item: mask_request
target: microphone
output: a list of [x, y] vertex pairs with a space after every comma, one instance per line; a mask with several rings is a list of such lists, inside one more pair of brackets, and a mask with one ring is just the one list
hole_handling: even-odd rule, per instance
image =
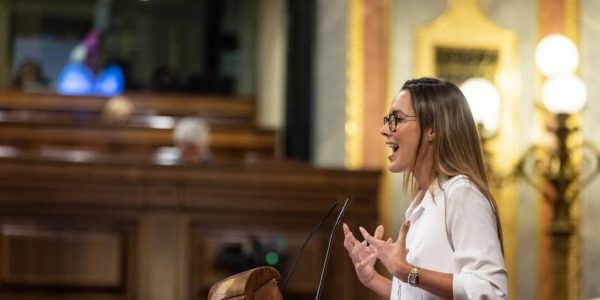
[[318, 230], [320, 227], [338, 205], [339, 204], [335, 203], [322, 218], [318, 224], [314, 227], [305, 240], [303, 244], [299, 250], [297, 254], [293, 264], [287, 274], [285, 278], [280, 285], [280, 290], [282, 295], [292, 274], [308, 242], [311, 238]]
[[322, 291], [322, 287], [324, 282], [324, 278], [328, 265], [330, 254], [332, 242], [340, 222], [345, 214], [348, 205], [350, 201], [350, 197], [347, 197], [344, 204], [339, 213], [336, 220], [331, 232], [328, 244], [325, 258], [321, 274], [315, 299], [319, 300]]

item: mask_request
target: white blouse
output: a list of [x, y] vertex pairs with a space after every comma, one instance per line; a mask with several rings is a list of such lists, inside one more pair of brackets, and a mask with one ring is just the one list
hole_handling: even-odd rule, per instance
[[[416, 267], [453, 274], [453, 299], [504, 299], [508, 298], [507, 274], [499, 240], [497, 236], [496, 222], [491, 204], [480, 192], [474, 183], [464, 175], [454, 177], [440, 184], [434, 180], [422, 199], [417, 196], [406, 211], [406, 218], [411, 221], [406, 243], [409, 250], [407, 261]], [[426, 291], [403, 282], [394, 277], [392, 287], [391, 300], [408, 299], [441, 299]]]

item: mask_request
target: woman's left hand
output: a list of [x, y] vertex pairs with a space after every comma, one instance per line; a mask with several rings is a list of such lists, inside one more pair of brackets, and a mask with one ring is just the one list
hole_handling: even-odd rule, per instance
[[409, 251], [406, 247], [406, 238], [410, 225], [410, 221], [406, 221], [401, 226], [398, 238], [394, 243], [391, 238], [386, 241], [376, 238], [368, 233], [364, 228], [360, 227], [359, 229], [365, 240], [369, 243], [371, 248], [377, 257], [388, 270], [393, 275], [401, 280], [405, 281], [411, 266], [406, 260], [407, 255]]

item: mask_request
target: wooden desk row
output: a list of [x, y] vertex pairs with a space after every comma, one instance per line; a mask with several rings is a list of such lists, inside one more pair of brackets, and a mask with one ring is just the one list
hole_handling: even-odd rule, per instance
[[[120, 300], [128, 299], [159, 300], [206, 299], [209, 287], [218, 280], [256, 266], [272, 264], [285, 276], [297, 251], [312, 228], [335, 201], [342, 202], [347, 194], [353, 199], [345, 221], [373, 228], [377, 219], [378, 172], [317, 169], [302, 163], [276, 160], [277, 137], [274, 131], [257, 129], [254, 125], [253, 102], [245, 99], [146, 94], [129, 94], [136, 110], [126, 123], [109, 123], [101, 117], [107, 98], [47, 95], [0, 92], [0, 299], [49, 300], [53, 299]], [[173, 145], [173, 127], [179, 118], [190, 115], [205, 117], [211, 125], [211, 146], [213, 160], [198, 164], [183, 164], [178, 159], [162, 159], [158, 150]], [[330, 228], [334, 218], [330, 218], [308, 245], [284, 295], [286, 299], [314, 299]], [[324, 299], [373, 299], [360, 285], [342, 245], [342, 235], [338, 231], [324, 293]]]
[[213, 156], [221, 158], [256, 158], [275, 158], [278, 141], [276, 131], [259, 129], [254, 126], [253, 102], [247, 99], [208, 97], [196, 97], [181, 95], [133, 94], [127, 95], [134, 104], [135, 110], [127, 122], [107, 122], [102, 115], [104, 106], [109, 99], [97, 97], [73, 97], [48, 94], [30, 94], [14, 92], [0, 92], [0, 145], [15, 146], [25, 150], [41, 151], [47, 148], [64, 148], [93, 151], [104, 153], [155, 153], [159, 148], [174, 146], [173, 130], [178, 120], [184, 116], [201, 116], [207, 120], [211, 128], [211, 151]]
[[[254, 118], [254, 103], [252, 99], [241, 97], [205, 96], [136, 92], [138, 93], [125, 93], [124, 96], [131, 100], [136, 114], [147, 114], [173, 116], [185, 116], [196, 115], [206, 117], [234, 117], [244, 119], [252, 122]], [[0, 110], [19, 110], [58, 112], [101, 113], [109, 99], [105, 97], [83, 96], [68, 96], [52, 94], [25, 93], [17, 91], [0, 91]]]
[[[137, 123], [117, 124], [105, 123], [100, 120], [88, 119], [84, 122], [67, 120], [56, 118], [52, 120], [44, 120], [31, 115], [19, 118], [7, 116], [8, 113], [0, 113], [0, 145], [13, 145], [22, 149], [39, 150], [50, 147], [68, 148], [109, 153], [154, 153], [161, 147], [169, 147], [174, 146], [174, 138], [173, 133], [175, 121], [172, 117], [145, 117], [146, 123]], [[252, 127], [236, 126], [220, 126], [211, 128], [210, 137], [210, 149], [214, 156], [221, 157], [233, 157], [242, 158], [249, 155], [268, 158], [274, 158], [277, 138], [274, 131], [257, 129]], [[157, 120], [153, 125], [152, 120]]]

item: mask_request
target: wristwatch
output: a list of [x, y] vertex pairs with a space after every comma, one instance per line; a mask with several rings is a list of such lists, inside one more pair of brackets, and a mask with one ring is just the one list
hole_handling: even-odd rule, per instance
[[410, 271], [408, 275], [407, 282], [408, 283], [413, 287], [414, 287], [419, 283], [419, 279], [418, 274], [419, 268], [415, 266], [413, 266]]

